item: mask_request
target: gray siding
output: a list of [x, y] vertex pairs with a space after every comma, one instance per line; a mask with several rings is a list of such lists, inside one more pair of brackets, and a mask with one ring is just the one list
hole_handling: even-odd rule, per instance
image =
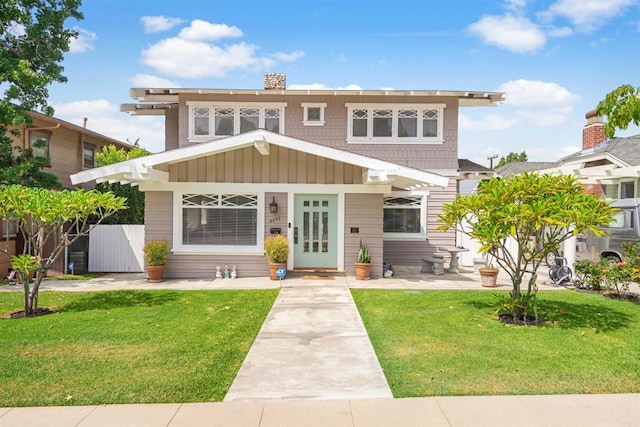
[[179, 138], [179, 129], [178, 116], [179, 118], [178, 109], [165, 109], [165, 151], [175, 149], [180, 147]]
[[[302, 96], [298, 95], [284, 96], [256, 95], [209, 95], [183, 94], [180, 99], [179, 116], [179, 136], [180, 146], [187, 146], [193, 144], [188, 141], [188, 110], [187, 101], [270, 102], [286, 102], [285, 115], [285, 134], [292, 137], [420, 169], [457, 169], [458, 107], [457, 97], [439, 97], [371, 96]], [[347, 112], [346, 103], [415, 104], [427, 104], [431, 103], [446, 104], [444, 112], [444, 144], [350, 144], [346, 142], [347, 134]], [[326, 125], [322, 126], [303, 126], [303, 109], [300, 103], [304, 102], [326, 103], [325, 116]]]
[[363, 168], [285, 148], [271, 145], [269, 155], [261, 155], [253, 146], [173, 164], [169, 166], [170, 181], [177, 182], [264, 183], [297, 183], [320, 184], [362, 184]]
[[455, 246], [455, 231], [444, 232], [436, 230], [436, 227], [441, 224], [437, 216], [441, 213], [443, 204], [452, 202], [455, 198], [456, 194], [456, 179], [450, 179], [449, 185], [445, 190], [438, 187], [433, 187], [429, 189], [430, 193], [427, 200], [427, 239], [424, 241], [384, 241], [384, 262], [394, 265], [413, 266], [417, 266], [421, 265], [421, 259], [427, 254], [435, 254], [437, 246]]
[[[345, 271], [350, 275], [355, 275], [355, 268], [354, 263], [357, 259], [360, 240], [368, 246], [372, 259], [372, 263], [371, 278], [382, 277], [383, 249], [383, 241], [382, 237], [383, 223], [383, 196], [380, 194], [345, 194], [345, 239], [344, 258]], [[350, 233], [353, 227], [358, 228], [358, 233]]]

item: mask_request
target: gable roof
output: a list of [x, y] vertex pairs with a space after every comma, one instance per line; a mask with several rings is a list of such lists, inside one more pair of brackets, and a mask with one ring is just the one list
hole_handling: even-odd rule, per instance
[[501, 167], [496, 169], [495, 168], [495, 172], [501, 176], [506, 177], [510, 177], [527, 172], [532, 172], [539, 171], [551, 168], [556, 166], [558, 162], [511, 162]]
[[640, 174], [640, 135], [626, 137], [616, 137], [608, 140], [592, 148], [579, 151], [562, 159], [555, 165], [543, 172], [562, 174], [572, 174], [578, 176], [583, 184], [597, 184], [610, 183], [623, 178], [638, 178]]
[[318, 144], [274, 133], [262, 129], [254, 131], [147, 156], [80, 172], [71, 176], [72, 183], [77, 184], [92, 181], [103, 182], [107, 181], [134, 184], [145, 181], [168, 182], [169, 174], [157, 167], [252, 146], [264, 155], [268, 155], [270, 144], [362, 167], [367, 170], [362, 180], [368, 184], [394, 184], [392, 186], [409, 189], [415, 189], [427, 186], [447, 187], [449, 181], [448, 177], [432, 173]]

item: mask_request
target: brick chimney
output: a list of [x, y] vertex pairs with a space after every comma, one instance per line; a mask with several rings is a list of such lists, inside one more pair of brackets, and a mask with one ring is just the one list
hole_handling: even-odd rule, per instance
[[595, 110], [588, 111], [585, 116], [587, 120], [587, 124], [583, 127], [583, 136], [582, 149], [590, 149], [607, 140], [603, 130], [603, 118], [597, 115]]
[[264, 78], [264, 90], [282, 90], [286, 89], [286, 74], [282, 73], [265, 73]]

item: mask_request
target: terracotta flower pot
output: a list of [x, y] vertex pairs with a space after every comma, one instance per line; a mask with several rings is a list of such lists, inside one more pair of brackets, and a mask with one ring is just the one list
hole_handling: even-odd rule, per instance
[[370, 274], [372, 266], [372, 264], [370, 263], [361, 263], [355, 262], [356, 275], [356, 279], [359, 280], [370, 280]]
[[164, 270], [165, 266], [147, 266], [148, 277], [148, 281], [149, 283], [153, 283], [162, 282], [164, 278]]
[[286, 271], [286, 263], [269, 263], [270, 273], [270, 279], [273, 280], [280, 280], [276, 275], [276, 273], [280, 267], [284, 267]]
[[479, 271], [481, 278], [481, 285], [484, 287], [497, 287], [497, 278], [499, 271], [498, 269], [492, 269], [480, 268]]

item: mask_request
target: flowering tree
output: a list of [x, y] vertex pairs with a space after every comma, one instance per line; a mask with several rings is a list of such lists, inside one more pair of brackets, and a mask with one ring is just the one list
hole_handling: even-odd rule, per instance
[[[53, 266], [65, 248], [74, 243], [81, 235], [85, 234], [106, 218], [125, 208], [125, 199], [109, 193], [102, 193], [95, 191], [74, 191], [66, 190], [58, 191], [25, 187], [18, 185], [0, 185], [0, 219], [17, 221], [19, 230], [25, 241], [25, 250], [28, 250], [27, 256], [13, 257], [12, 262], [15, 268], [21, 271], [24, 286], [25, 316], [29, 316], [37, 313], [39, 288], [47, 270]], [[6, 241], [4, 247], [0, 247], [0, 251], [9, 257], [8, 243]], [[34, 283], [29, 283], [29, 271], [36, 271]], [[77, 235], [70, 240], [66, 230], [70, 230]]]
[[[604, 200], [583, 192], [583, 188], [573, 176], [540, 175], [533, 173], [526, 173], [507, 179], [494, 178], [484, 182], [479, 187], [477, 194], [457, 198], [454, 202], [445, 205], [440, 216], [442, 223], [438, 228], [445, 231], [455, 228], [480, 242], [483, 255], [491, 255], [499, 266], [510, 276], [513, 285], [511, 296], [514, 318], [522, 319], [534, 303], [536, 272], [548, 253], [558, 248], [564, 241], [580, 233], [589, 232], [599, 235], [604, 234], [598, 227], [609, 225], [614, 211]], [[522, 295], [521, 286], [524, 274], [528, 271], [533, 272], [526, 293]], [[508, 242], [511, 238], [515, 243], [515, 250], [510, 250]], [[463, 229], [461, 224], [471, 224]]]

